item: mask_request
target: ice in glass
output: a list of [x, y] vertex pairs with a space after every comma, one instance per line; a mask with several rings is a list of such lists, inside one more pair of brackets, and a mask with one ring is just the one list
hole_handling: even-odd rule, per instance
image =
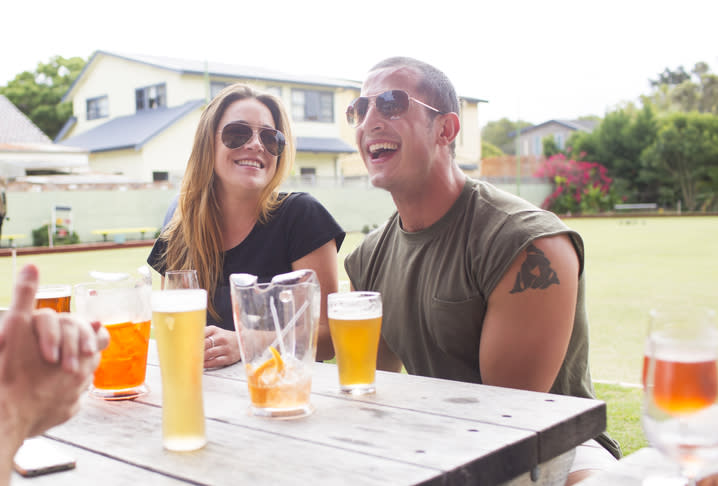
[[242, 359], [246, 369], [252, 414], [277, 418], [291, 418], [305, 416], [312, 412], [310, 396], [312, 378], [311, 369], [316, 356], [317, 337], [320, 305], [320, 291], [316, 274], [309, 269], [276, 276], [268, 283], [258, 283], [257, 277], [249, 274], [234, 274], [230, 276], [235, 326], [237, 330]]

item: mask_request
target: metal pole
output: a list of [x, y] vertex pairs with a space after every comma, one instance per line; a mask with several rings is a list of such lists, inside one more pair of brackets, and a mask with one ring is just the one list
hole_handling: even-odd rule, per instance
[[516, 147], [516, 194], [520, 197], [521, 186], [520, 188], [521, 182], [521, 161], [520, 136], [521, 132], [520, 125], [520, 118], [517, 124], [517, 128], [518, 126], [517, 133], [518, 133]]

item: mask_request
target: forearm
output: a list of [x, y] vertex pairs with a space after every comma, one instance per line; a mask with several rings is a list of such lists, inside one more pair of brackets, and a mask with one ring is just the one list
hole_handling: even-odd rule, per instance
[[0, 434], [3, 438], [0, 441], [0, 486], [8, 485], [12, 471], [14, 455], [22, 444], [25, 438], [26, 434], [18, 418], [11, 411], [4, 395], [0, 400]]

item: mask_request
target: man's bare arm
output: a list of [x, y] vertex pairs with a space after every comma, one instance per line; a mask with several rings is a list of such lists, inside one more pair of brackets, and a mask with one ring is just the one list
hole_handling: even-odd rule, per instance
[[546, 392], [551, 388], [566, 354], [573, 327], [578, 288], [579, 262], [575, 249], [567, 235], [536, 239], [518, 256], [490, 296], [480, 343], [480, 365], [482, 380], [486, 384]]

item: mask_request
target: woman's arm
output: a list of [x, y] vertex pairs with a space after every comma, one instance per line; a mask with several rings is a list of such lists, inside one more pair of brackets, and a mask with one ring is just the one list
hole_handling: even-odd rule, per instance
[[327, 294], [338, 291], [337, 248], [335, 240], [332, 239], [319, 248], [292, 263], [292, 270], [307, 269], [314, 270], [318, 278], [321, 290], [321, 306], [317, 352], [317, 360], [321, 361], [330, 359], [334, 357], [334, 350], [329, 329], [327, 310]]

